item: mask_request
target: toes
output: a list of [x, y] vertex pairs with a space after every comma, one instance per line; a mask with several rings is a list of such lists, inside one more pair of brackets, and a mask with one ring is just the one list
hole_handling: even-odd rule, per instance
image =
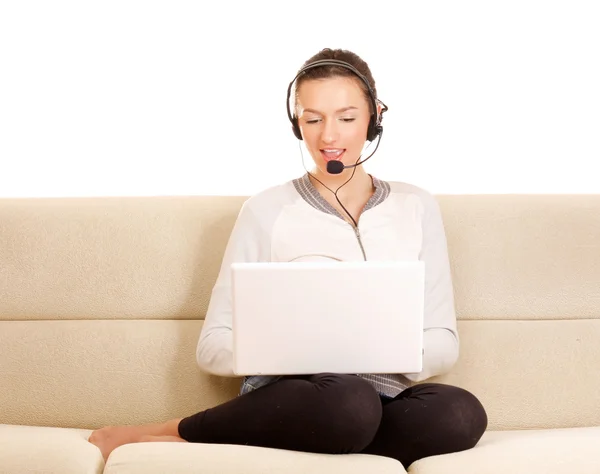
[[88, 436], [88, 440], [89, 442], [94, 444], [98, 442], [100, 438], [101, 437], [97, 431], [93, 431], [89, 437]]
[[92, 443], [96, 443], [105, 438], [105, 435], [106, 431], [103, 427], [102, 429], [94, 430], [91, 434], [88, 439], [88, 441]]

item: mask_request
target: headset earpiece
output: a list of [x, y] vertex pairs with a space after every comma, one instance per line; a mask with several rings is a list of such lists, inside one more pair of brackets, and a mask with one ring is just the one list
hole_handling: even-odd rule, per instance
[[303, 140], [299, 126], [298, 122], [298, 118], [294, 116], [292, 119], [292, 130], [296, 138], [300, 140]]
[[370, 119], [368, 128], [367, 133], [367, 140], [371, 142], [375, 140], [377, 136], [381, 133], [382, 129], [381, 125], [377, 124], [375, 118], [376, 115], [372, 115]]

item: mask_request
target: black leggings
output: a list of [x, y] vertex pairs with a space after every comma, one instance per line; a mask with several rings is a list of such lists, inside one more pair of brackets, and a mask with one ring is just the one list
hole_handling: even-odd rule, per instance
[[247, 445], [328, 454], [361, 453], [380, 455], [397, 459], [407, 468], [413, 462], [424, 457], [466, 450], [475, 446], [487, 427], [487, 415], [479, 400], [468, 391], [451, 385], [424, 383], [408, 388], [393, 399], [381, 398], [370, 383], [355, 375], [320, 374], [301, 377], [286, 377], [215, 407], [183, 419], [179, 425], [179, 436], [190, 442]]

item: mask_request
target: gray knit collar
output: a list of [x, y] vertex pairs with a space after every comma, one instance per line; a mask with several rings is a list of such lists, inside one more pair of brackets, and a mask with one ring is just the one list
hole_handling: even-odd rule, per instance
[[[330, 204], [325, 200], [314, 186], [307, 173], [301, 177], [292, 181], [297, 191], [304, 200], [314, 208], [323, 212], [335, 215], [343, 219], [340, 213]], [[390, 193], [390, 185], [386, 182], [370, 175], [373, 183], [375, 187], [375, 191], [364, 207], [363, 212], [372, 208], [386, 200]]]

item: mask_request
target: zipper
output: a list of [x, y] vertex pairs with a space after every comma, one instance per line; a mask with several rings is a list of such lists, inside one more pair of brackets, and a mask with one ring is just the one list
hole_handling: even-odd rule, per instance
[[367, 260], [366, 255], [363, 244], [361, 238], [359, 230], [359, 228], [357, 227], [351, 226], [354, 228], [357, 239], [360, 246], [363, 257], [366, 262]]

